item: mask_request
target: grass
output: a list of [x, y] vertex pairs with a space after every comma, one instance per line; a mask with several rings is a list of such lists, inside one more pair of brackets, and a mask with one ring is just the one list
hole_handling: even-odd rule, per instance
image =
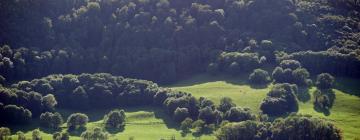
[[[136, 140], [150, 140], [169, 139], [174, 136], [178, 140], [186, 140], [199, 139], [191, 134], [189, 134], [182, 136], [181, 132], [168, 115], [159, 108], [149, 107], [137, 107], [135, 108], [125, 108], [126, 116], [126, 125], [124, 130], [115, 132], [109, 132], [109, 139], [112, 140], [118, 139], [119, 140], [126, 140], [132, 137]], [[90, 122], [86, 126], [87, 129], [91, 129], [95, 127], [103, 127], [102, 120], [104, 115], [110, 111], [110, 110], [95, 110], [80, 112], [89, 115]], [[29, 128], [25, 130], [25, 136], [30, 139], [32, 135], [32, 130], [37, 129], [38, 123], [35, 122], [28, 126]], [[41, 134], [44, 140], [52, 140], [52, 132], [50, 132], [45, 129], [40, 128]], [[58, 110], [63, 116], [65, 118], [71, 114], [77, 112], [70, 110]], [[81, 140], [80, 134], [71, 134], [70, 140]], [[210, 135], [205, 135], [201, 136], [201, 140], [210, 140], [214, 139], [214, 136]], [[64, 124], [62, 131], [66, 131], [66, 124]], [[12, 138], [16, 140], [17, 136], [13, 135]], [[18, 130], [23, 130], [25, 129], [17, 128], [15, 132]], [[18, 127], [22, 126], [17, 126]]]
[[[258, 112], [261, 101], [265, 98], [266, 94], [270, 89], [271, 85], [264, 88], [254, 88], [249, 86], [245, 81], [246, 77], [217, 76], [213, 77], [206, 75], [199, 75], [180, 82], [169, 87], [175, 90], [188, 92], [197, 97], [206, 97], [211, 99], [218, 103], [220, 98], [224, 96], [231, 97], [238, 106], [247, 107], [251, 108], [254, 112]], [[302, 98], [299, 104], [299, 113], [304, 114], [308, 114], [327, 119], [343, 130], [344, 138], [351, 140], [356, 138], [360, 138], [360, 98], [355, 95], [360, 95], [355, 91], [360, 91], [359, 81], [355, 79], [343, 78], [339, 78], [339, 79], [334, 90], [336, 97], [333, 107], [331, 109], [329, 114], [325, 114], [314, 110], [312, 93], [315, 91], [315, 88], [311, 88], [307, 94], [305, 99]]]
[[[236, 77], [228, 76], [218, 76], [198, 75], [189, 79], [181, 81], [173, 85], [166, 86], [175, 90], [188, 92], [197, 97], [206, 97], [214, 101], [218, 104], [221, 97], [231, 97], [238, 106], [247, 107], [251, 108], [255, 113], [260, 111], [259, 106], [261, 102], [266, 96], [272, 85], [263, 88], [251, 87], [246, 82], [247, 76], [241, 76]], [[360, 138], [360, 99], [356, 91], [360, 91], [360, 86], [357, 86], [359, 82], [357, 80], [353, 79], [340, 78], [334, 90], [336, 97], [334, 104], [329, 114], [324, 114], [320, 112], [315, 112], [313, 104], [313, 98], [312, 94], [315, 88], [311, 88], [308, 93], [305, 92], [299, 103], [299, 113], [304, 114], [309, 114], [317, 117], [321, 117], [332, 121], [335, 125], [343, 130], [344, 138], [351, 140], [356, 138]], [[171, 118], [160, 109], [159, 108], [145, 107], [138, 107], [136, 108], [126, 108], [126, 125], [124, 130], [120, 132], [115, 132], [110, 134], [110, 139], [128, 139], [132, 137], [137, 140], [149, 140], [170, 139], [170, 137], [175, 136], [177, 140], [189, 140], [193, 139], [210, 140], [215, 139], [213, 135], [204, 135], [201, 137], [196, 137], [191, 134], [189, 134], [183, 137], [177, 126], [172, 122]], [[102, 127], [102, 117], [111, 110], [92, 110], [84, 113], [88, 114], [90, 121], [87, 126], [88, 130], [94, 127]], [[36, 121], [32, 125], [26, 126], [14, 126], [15, 130], [21, 130], [25, 131], [28, 138], [31, 138], [31, 130], [35, 130], [38, 125]], [[52, 135], [44, 130], [41, 129], [43, 138], [45, 140], [51, 139]], [[65, 118], [75, 111], [63, 110], [59, 110], [64, 117]], [[79, 135], [72, 135], [70, 140], [80, 140]]]

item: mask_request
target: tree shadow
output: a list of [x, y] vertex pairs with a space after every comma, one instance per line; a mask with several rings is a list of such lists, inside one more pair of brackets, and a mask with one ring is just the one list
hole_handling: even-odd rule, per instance
[[106, 131], [111, 134], [116, 134], [124, 131], [125, 130], [125, 126], [124, 126], [120, 128], [105, 128]]
[[227, 83], [233, 84], [236, 85], [243, 85], [247, 84], [248, 75], [247, 73], [243, 73], [235, 76], [223, 74], [224, 75], [217, 75], [201, 74], [190, 77], [179, 82], [174, 84], [166, 85], [161, 85], [161, 86], [170, 88], [173, 87], [183, 87], [196, 85], [210, 82], [223, 81]]
[[325, 90], [319, 91], [321, 90], [316, 90], [314, 94], [314, 109], [315, 111], [323, 113], [325, 116], [329, 116], [331, 113], [330, 111], [332, 107], [336, 97], [334, 91], [332, 90]]
[[311, 98], [308, 87], [299, 87], [297, 96], [298, 100], [302, 102], [306, 102], [310, 100]]
[[68, 131], [66, 132], [68, 132], [70, 136], [81, 136], [82, 133], [86, 131], [86, 127], [81, 127], [79, 128], [74, 130], [72, 129], [68, 129]]
[[251, 88], [256, 89], [264, 89], [268, 87], [270, 85], [268, 84], [249, 84]]
[[354, 95], [360, 97], [360, 81], [359, 79], [351, 78], [337, 77], [339, 78], [336, 78], [335, 88], [341, 91], [342, 91], [347, 94]]

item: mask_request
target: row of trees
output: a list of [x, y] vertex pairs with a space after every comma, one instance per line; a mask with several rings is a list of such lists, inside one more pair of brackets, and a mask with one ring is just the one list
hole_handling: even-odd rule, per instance
[[283, 119], [278, 119], [271, 123], [267, 122], [251, 121], [246, 121], [235, 123], [229, 123], [224, 125], [217, 131], [216, 136], [218, 140], [245, 140], [268, 139], [272, 140], [287, 139], [299, 140], [308, 139], [315, 139], [340, 140], [342, 139], [342, 132], [336, 127], [332, 124], [322, 119], [314, 118], [310, 116], [293, 115]]

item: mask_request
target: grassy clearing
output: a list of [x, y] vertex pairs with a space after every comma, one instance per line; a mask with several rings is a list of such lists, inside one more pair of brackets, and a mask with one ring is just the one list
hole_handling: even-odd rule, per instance
[[[266, 94], [270, 89], [271, 85], [264, 88], [253, 88], [246, 84], [246, 77], [217, 76], [213, 77], [205, 75], [199, 75], [189, 79], [185, 80], [169, 87], [175, 90], [188, 92], [197, 97], [206, 97], [211, 99], [218, 103], [220, 98], [224, 96], [231, 97], [238, 106], [247, 107], [251, 108], [254, 112], [258, 112], [261, 101], [265, 98]], [[304, 114], [308, 114], [319, 117], [325, 118], [333, 122], [335, 125], [343, 130], [345, 139], [351, 139], [360, 138], [360, 98], [354, 95], [360, 95], [355, 91], [360, 91], [359, 81], [354, 79], [339, 78], [338, 82], [334, 91], [336, 95], [335, 101], [329, 115], [314, 111], [312, 92], [313, 93], [316, 88], [311, 88], [301, 100], [299, 106], [300, 106], [299, 113]]]
[[[118, 139], [119, 140], [126, 140], [132, 137], [137, 140], [149, 140], [170, 139], [173, 135], [178, 140], [186, 140], [199, 139], [191, 134], [187, 134], [186, 136], [181, 135], [181, 133], [176, 124], [175, 125], [169, 116], [159, 108], [147, 107], [139, 107], [135, 108], [126, 108], [126, 125], [123, 131], [110, 132], [109, 138], [112, 140]], [[111, 110], [93, 110], [91, 111], [80, 112], [85, 113], [89, 116], [90, 122], [86, 125], [87, 129], [91, 129], [95, 127], [103, 127], [103, 115], [107, 113]], [[26, 132], [26, 137], [31, 138], [32, 134], [32, 130], [37, 129], [38, 123], [34, 123], [26, 127], [30, 127], [27, 130], [20, 128], [22, 126], [13, 127], [17, 129], [15, 131], [21, 130]], [[40, 128], [42, 136], [44, 140], [52, 140], [52, 132]], [[77, 111], [63, 110], [58, 110], [66, 119], [71, 113], [75, 113]], [[71, 134], [70, 140], [82, 140], [79, 136], [81, 134]], [[211, 140], [215, 138], [211, 135], [204, 135], [200, 137], [203, 140]], [[66, 123], [63, 126], [63, 131], [66, 131]], [[14, 134], [13, 139], [17, 139]]]

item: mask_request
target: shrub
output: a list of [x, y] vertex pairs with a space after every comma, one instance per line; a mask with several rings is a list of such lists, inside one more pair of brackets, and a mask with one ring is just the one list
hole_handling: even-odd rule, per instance
[[89, 120], [87, 115], [85, 114], [79, 113], [75, 113], [73, 114], [72, 114], [68, 117], [67, 122], [68, 129], [71, 130], [84, 129]]
[[63, 123], [63, 119], [61, 115], [62, 114], [60, 114], [56, 112], [57, 113], [45, 112], [47, 113], [42, 113], [40, 116], [40, 124], [45, 127], [55, 129], [59, 129], [62, 123]]
[[267, 71], [260, 69], [256, 69], [252, 72], [254, 73], [251, 73], [249, 77], [249, 81], [251, 84], [262, 85], [269, 83], [271, 80], [269, 75]]
[[270, 115], [280, 115], [292, 112], [296, 112], [298, 109], [298, 102], [296, 98], [297, 89], [297, 85], [291, 85], [287, 83], [283, 84], [276, 84], [267, 95], [267, 96], [263, 101], [261, 104], [260, 108], [263, 112], [264, 113]]
[[110, 128], [119, 129], [124, 127], [125, 125], [125, 118], [126, 118], [124, 110], [114, 110], [108, 113], [108, 114], [104, 116], [104, 120], [105, 128]]
[[180, 122], [182, 122], [185, 118], [189, 117], [189, 112], [187, 108], [180, 108], [178, 107], [174, 112], [174, 113], [173, 117], [175, 121]]
[[327, 90], [333, 88], [335, 80], [335, 78], [331, 75], [327, 73], [321, 73], [323, 74], [319, 74], [317, 77], [316, 83], [316, 87], [321, 90]]
[[225, 113], [224, 118], [225, 119], [231, 122], [237, 122], [249, 120], [254, 120], [256, 118], [254, 114], [252, 114], [249, 108], [232, 107], [230, 110]]
[[108, 140], [108, 136], [109, 134], [102, 129], [98, 127], [97, 127], [95, 128], [94, 128], [90, 130], [88, 130], [86, 131], [81, 134], [81, 138], [84, 140]]

